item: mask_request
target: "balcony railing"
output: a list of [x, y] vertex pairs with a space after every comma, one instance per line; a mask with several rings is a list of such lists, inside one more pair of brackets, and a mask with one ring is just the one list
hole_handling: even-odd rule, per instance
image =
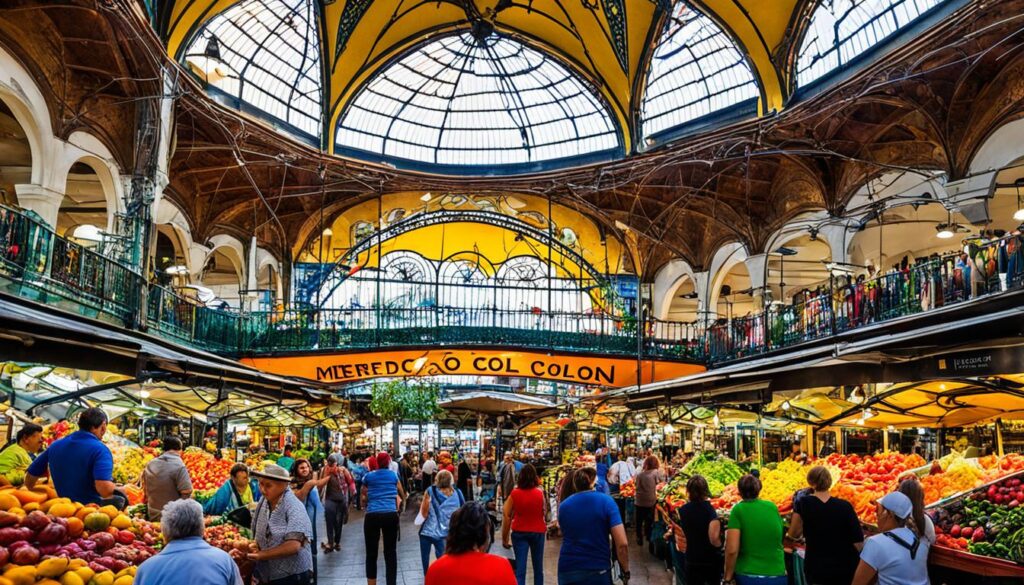
[[[58, 235], [37, 218], [22, 211], [0, 205], [0, 289], [90, 316], [116, 320], [129, 328], [141, 327], [178, 342], [229, 355], [319, 350], [362, 349], [424, 345], [490, 345], [705, 361], [713, 364], [760, 355], [872, 325], [1024, 286], [1024, 238], [1015, 235], [970, 248], [968, 253], [931, 258], [872, 278], [834, 278], [827, 289], [801, 295], [791, 304], [771, 304], [760, 313], [703, 324], [649, 320], [639, 325], [635, 319], [596, 312], [578, 313], [450, 307], [325, 309], [291, 307], [273, 311], [241, 312], [206, 307], [171, 290], [150, 284], [131, 268]], [[143, 325], [140, 302], [144, 288], [148, 292]]]
[[0, 206], [0, 276], [8, 277], [3, 286], [9, 292], [50, 304], [61, 305], [91, 317], [111, 318], [129, 326], [135, 325], [139, 296], [144, 281], [140, 275], [127, 266], [81, 245], [59, 236], [43, 222], [20, 210]]

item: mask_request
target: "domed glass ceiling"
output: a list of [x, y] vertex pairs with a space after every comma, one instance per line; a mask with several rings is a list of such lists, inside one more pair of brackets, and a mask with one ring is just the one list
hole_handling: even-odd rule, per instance
[[750, 112], [755, 112], [759, 91], [748, 61], [731, 38], [711, 19], [683, 2], [677, 3], [653, 54], [641, 109], [642, 128], [645, 138], [682, 125], [728, 107], [748, 102]]
[[337, 152], [354, 151], [395, 159], [442, 165], [504, 166], [518, 165], [604, 153], [609, 157], [621, 151], [616, 127], [603, 103], [580, 79], [551, 57], [507, 37], [491, 34], [479, 40], [468, 32], [433, 40], [410, 52], [375, 75], [356, 96], [341, 117], [336, 138]]
[[317, 145], [322, 129], [322, 114], [321, 51], [316, 26], [317, 11], [312, 0], [252, 0], [239, 3], [212, 19], [195, 39], [185, 56], [186, 62], [197, 71], [216, 89], [238, 102], [228, 104], [244, 111], [254, 109], [269, 116], [272, 121], [294, 134], [316, 137]]
[[942, 4], [944, 0], [821, 0], [820, 4], [814, 11], [798, 54], [797, 71], [798, 84], [804, 86], [848, 64], [858, 56], [865, 53], [936, 6]]
[[[160, 0], [156, 26], [171, 51], [204, 83], [215, 100], [270, 122], [274, 127], [331, 152], [417, 169], [459, 174], [527, 172], [608, 160], [709, 127], [782, 108], [792, 90], [791, 75], [800, 86], [843, 77], [843, 73], [880, 55], [909, 26], [925, 27], [967, 0], [813, 0], [813, 9], [803, 0], [635, 0], [572, 3], [550, 2], [509, 3], [490, 0], [393, 1], [349, 0]], [[794, 72], [780, 71], [770, 48], [799, 43]]]

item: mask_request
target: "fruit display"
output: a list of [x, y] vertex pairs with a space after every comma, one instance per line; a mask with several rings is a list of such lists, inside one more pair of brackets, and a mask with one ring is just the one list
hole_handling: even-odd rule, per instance
[[943, 460], [937, 460], [938, 466], [933, 465], [928, 474], [921, 478], [926, 503], [933, 503], [964, 491], [969, 490], [984, 484], [984, 470], [975, 462], [959, 457], [948, 459], [943, 465]]
[[113, 480], [119, 484], [133, 484], [138, 482], [147, 463], [158, 455], [151, 447], [145, 449], [120, 441], [105, 441], [110, 449], [114, 460]]
[[59, 439], [74, 431], [75, 427], [65, 420], [62, 420], [55, 423], [45, 426], [43, 430], [43, 434], [44, 442], [47, 446]]
[[658, 486], [657, 495], [657, 499], [658, 505], [674, 516], [676, 510], [688, 501], [688, 494], [686, 490], [686, 485], [690, 478], [689, 475], [683, 472], [679, 472], [665, 483]]
[[692, 459], [680, 472], [689, 476], [700, 474], [707, 480], [712, 497], [717, 497], [721, 495], [726, 486], [733, 484], [744, 474], [743, 470], [732, 460], [725, 457], [719, 457], [717, 453], [705, 452]]
[[635, 497], [636, 491], [635, 479], [630, 479], [620, 485], [619, 494], [623, 497], [627, 498], [631, 498]]
[[68, 585], [130, 585], [134, 578], [136, 567], [157, 552], [160, 540], [158, 528], [144, 520], [134, 519], [110, 506], [82, 505], [57, 496], [47, 485], [30, 489], [9, 487], [0, 491], [0, 583], [18, 585], [41, 583]]
[[213, 546], [229, 553], [236, 563], [243, 565], [246, 561], [246, 554], [258, 551], [258, 546], [251, 538], [249, 531], [223, 519], [223, 517], [207, 517], [207, 523], [203, 538]]
[[1024, 482], [1019, 474], [975, 490], [970, 494], [939, 506], [929, 512], [935, 524], [937, 537], [937, 545], [974, 554], [1004, 559], [1018, 563], [1024, 562]]
[[212, 455], [194, 447], [189, 447], [182, 454], [182, 459], [189, 473], [193, 485], [193, 489], [197, 492], [211, 492], [206, 495], [207, 499], [212, 496], [212, 492], [218, 488], [228, 479], [233, 462], [225, 459], [217, 459]]
[[838, 474], [838, 480], [834, 484], [831, 492], [833, 496], [845, 499], [853, 505], [859, 518], [868, 525], [876, 522], [874, 501], [897, 488], [899, 477], [908, 472], [926, 465], [924, 459], [919, 456], [888, 452], [869, 456], [831, 454], [821, 462], [835, 469], [833, 478]]

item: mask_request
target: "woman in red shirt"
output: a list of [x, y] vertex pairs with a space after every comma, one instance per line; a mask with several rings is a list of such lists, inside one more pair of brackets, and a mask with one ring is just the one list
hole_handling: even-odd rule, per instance
[[425, 585], [516, 585], [515, 577], [507, 559], [484, 552], [491, 547], [493, 530], [490, 519], [483, 505], [478, 502], [470, 502], [464, 505], [451, 516], [444, 555], [433, 563], [427, 571]]
[[543, 556], [547, 526], [546, 521], [547, 500], [540, 486], [540, 480], [534, 467], [530, 464], [526, 464], [519, 473], [516, 486], [504, 504], [504, 519], [502, 525], [503, 544], [505, 548], [514, 548], [516, 581], [518, 585], [525, 585], [527, 552], [532, 558], [534, 577], [534, 585], [543, 585], [543, 573], [544, 569]]

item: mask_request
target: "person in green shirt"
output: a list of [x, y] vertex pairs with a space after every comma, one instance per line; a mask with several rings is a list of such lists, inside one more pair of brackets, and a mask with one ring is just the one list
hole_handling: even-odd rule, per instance
[[758, 477], [748, 474], [738, 480], [738, 489], [743, 501], [735, 505], [730, 512], [726, 534], [726, 547], [723, 585], [787, 585], [783, 545], [783, 523], [777, 507], [772, 502], [758, 498], [762, 486]]
[[19, 485], [23, 483], [26, 471], [35, 456], [39, 451], [43, 443], [42, 427], [33, 423], [27, 423], [16, 433], [16, 440], [0, 452], [0, 473], [11, 485]]

